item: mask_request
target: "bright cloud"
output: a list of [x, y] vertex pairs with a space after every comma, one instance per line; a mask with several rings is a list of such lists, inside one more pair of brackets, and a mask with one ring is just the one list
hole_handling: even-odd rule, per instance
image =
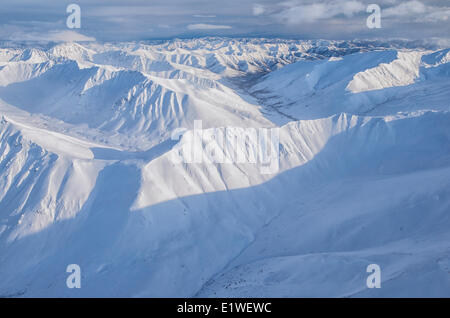
[[43, 32], [38, 32], [34, 31], [28, 32], [24, 32], [20, 30], [15, 31], [7, 35], [2, 34], [3, 40], [18, 41], [45, 42], [88, 42], [97, 41], [94, 37], [87, 36], [77, 32], [70, 30], [54, 30]]
[[194, 15], [193, 16], [193, 17], [198, 18], [215, 18], [216, 16], [217, 15], [212, 15], [200, 14], [196, 14]]
[[206, 30], [223, 29], [231, 29], [232, 27], [227, 25], [223, 25], [205, 24], [190, 24], [187, 26], [188, 30]]
[[418, 22], [426, 22], [445, 21], [449, 19], [450, 13], [450, 7], [439, 7], [431, 5], [427, 5], [417, 0], [413, 0], [411, 1], [407, 1], [383, 10], [383, 17], [394, 17], [396, 18], [401, 17], [406, 20], [412, 20]]
[[328, 19], [341, 15], [348, 17], [350, 17], [357, 13], [364, 11], [367, 7], [362, 2], [350, 0], [348, 1], [337, 0], [320, 3], [316, 2], [315, 3], [305, 4], [299, 1], [291, 1], [282, 4], [285, 8], [275, 15], [277, 20], [290, 24], [294, 24], [311, 23], [319, 20]]

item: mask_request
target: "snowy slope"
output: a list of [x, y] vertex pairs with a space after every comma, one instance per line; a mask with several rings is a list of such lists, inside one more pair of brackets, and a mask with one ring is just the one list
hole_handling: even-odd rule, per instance
[[[450, 296], [450, 114], [449, 95], [450, 79], [448, 50], [413, 46], [409, 43], [347, 42], [209, 38], [151, 43], [60, 44], [49, 48], [16, 47], [0, 49], [0, 297], [84, 297], [197, 296], [208, 297], [387, 296]], [[241, 133], [242, 128], [279, 128], [279, 170], [269, 174], [262, 173], [261, 166], [253, 163], [181, 163], [174, 161], [179, 150], [193, 141], [195, 120], [201, 120], [206, 134], [215, 131]], [[382, 267], [382, 289], [366, 289], [366, 267], [373, 262]], [[82, 271], [82, 289], [66, 288], [67, 264], [80, 264]], [[177, 141], [169, 137], [180, 128], [187, 129]], [[203, 147], [202, 157], [209, 155]]]
[[249, 91], [253, 95], [262, 103], [273, 121], [284, 122], [294, 119], [313, 119], [332, 115], [339, 111], [360, 115], [383, 116], [414, 111], [427, 110], [448, 111], [448, 92], [449, 82], [448, 71], [449, 65], [444, 54], [446, 50], [434, 52], [423, 50], [401, 50], [377, 51], [366, 53], [356, 53], [337, 59], [331, 59], [315, 61], [300, 61], [279, 70], [271, 73], [259, 80]]

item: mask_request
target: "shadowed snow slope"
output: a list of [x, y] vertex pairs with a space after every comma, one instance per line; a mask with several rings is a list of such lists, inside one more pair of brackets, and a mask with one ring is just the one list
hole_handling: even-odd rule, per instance
[[[48, 48], [2, 48], [0, 54], [0, 297], [182, 296], [269, 297], [328, 296], [332, 297], [393, 296], [450, 296], [450, 122], [448, 49], [414, 48], [407, 43], [259, 40], [211, 38], [150, 43], [98, 44], [62, 44]], [[202, 120], [205, 135], [214, 132], [240, 134], [243, 128], [279, 129], [279, 169], [270, 174], [262, 173], [261, 164], [248, 162], [176, 162], [180, 149], [193, 143], [195, 120]], [[82, 288], [73, 290], [66, 287], [66, 266], [77, 263], [82, 269]], [[382, 289], [368, 289], [366, 267], [374, 262], [382, 268]], [[247, 153], [249, 144], [237, 143], [238, 153]], [[169, 137], [180, 128], [185, 129], [176, 141]], [[206, 159], [210, 154], [206, 146], [197, 155]], [[227, 150], [216, 140], [216, 150]]]

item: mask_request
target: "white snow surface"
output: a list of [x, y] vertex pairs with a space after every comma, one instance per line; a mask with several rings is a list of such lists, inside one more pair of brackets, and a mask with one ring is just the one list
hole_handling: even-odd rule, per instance
[[[335, 41], [293, 41], [289, 40], [208, 38], [149, 43], [66, 43], [48, 47], [18, 46], [0, 47], [0, 297], [419, 297], [450, 297], [450, 61], [448, 48], [429, 48], [395, 42]], [[204, 129], [279, 128], [279, 171], [266, 175], [253, 163], [174, 163], [172, 159], [177, 147], [188, 141], [196, 120], [201, 120]], [[66, 287], [66, 266], [77, 263], [82, 269], [82, 288], [73, 290]], [[382, 288], [366, 288], [367, 265], [375, 263], [381, 267]], [[171, 134], [181, 127], [188, 130], [180, 140], [171, 140]]]

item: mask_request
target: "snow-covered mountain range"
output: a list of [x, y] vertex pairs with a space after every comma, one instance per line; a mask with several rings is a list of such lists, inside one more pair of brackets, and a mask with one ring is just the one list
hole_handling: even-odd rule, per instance
[[[450, 49], [400, 41], [296, 41], [292, 40], [206, 38], [146, 43], [67, 43], [44, 46], [2, 44], [0, 51], [0, 296], [7, 297], [162, 297], [283, 297], [316, 296], [347, 297], [450, 296]], [[279, 169], [267, 175], [252, 162], [173, 162], [173, 155], [195, 135], [195, 121], [201, 121], [205, 131], [247, 128], [279, 130]], [[82, 288], [73, 290], [66, 287], [66, 266], [78, 263], [82, 272]], [[381, 267], [382, 288], [366, 288], [367, 265], [374, 263]], [[181, 127], [185, 131], [179, 141], [171, 138]]]

